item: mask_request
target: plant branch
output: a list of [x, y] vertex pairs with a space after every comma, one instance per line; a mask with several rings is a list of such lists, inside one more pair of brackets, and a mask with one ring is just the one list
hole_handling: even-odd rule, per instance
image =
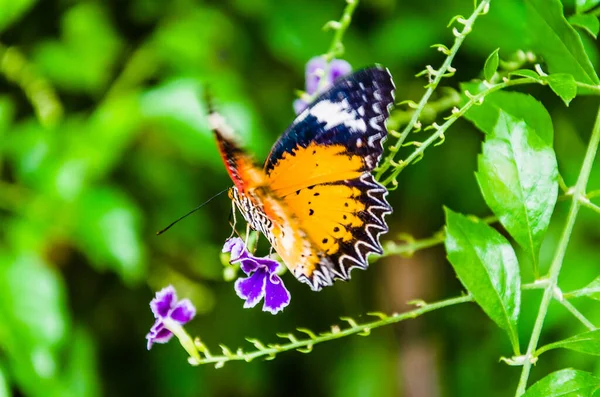
[[474, 23], [479, 16], [485, 14], [489, 7], [490, 0], [482, 0], [473, 13], [466, 21], [461, 18], [452, 19], [460, 21], [464, 25], [462, 31], [458, 32], [456, 28], [453, 31], [455, 38], [452, 48], [448, 50], [446, 47], [441, 46], [437, 47], [446, 54], [446, 59], [438, 71], [428, 68], [427, 71], [428, 75], [434, 79], [427, 85], [427, 89], [416, 108], [409, 122], [397, 138], [396, 144], [390, 148], [391, 150], [379, 168], [376, 175], [376, 180], [381, 180], [384, 174], [393, 164], [395, 156], [409, 134], [417, 125], [422, 112], [442, 78], [448, 76], [448, 71], [451, 70], [451, 63], [466, 37], [472, 30]]
[[[385, 186], [391, 184], [395, 187], [397, 184], [396, 178], [402, 170], [412, 163], [421, 159], [426, 149], [440, 139], [444, 140], [444, 132], [469, 110], [473, 106], [477, 104], [481, 104], [486, 96], [497, 91], [508, 87], [526, 84], [538, 84], [541, 82], [533, 78], [525, 77], [493, 85], [476, 95], [471, 95], [465, 105], [448, 117], [445, 123], [440, 126], [434, 125], [435, 132], [423, 142], [418, 144], [416, 149], [404, 160], [397, 164], [394, 169], [387, 178], [380, 182]], [[392, 151], [400, 148], [396, 146]]]
[[576, 81], [576, 86], [579, 88], [583, 88], [594, 93], [594, 95], [600, 95], [600, 85], [592, 85]]
[[557, 303], [558, 302], [568, 310], [575, 317], [585, 326], [590, 330], [595, 330], [596, 328], [594, 324], [590, 321], [571, 303], [566, 299], [556, 299]]
[[346, 0], [347, 4], [345, 8], [342, 16], [339, 21], [330, 21], [323, 27], [326, 29], [334, 29], [335, 33], [331, 44], [327, 53], [326, 52], [323, 56], [328, 64], [330, 62], [335, 58], [342, 55], [344, 51], [344, 47], [342, 41], [345, 33], [351, 22], [353, 13], [359, 2], [358, 0]]
[[590, 199], [586, 197], [582, 197], [581, 200], [581, 204], [586, 207], [600, 214], [600, 206], [597, 205], [588, 200]]
[[[409, 257], [413, 255], [415, 251], [432, 247], [443, 243], [445, 239], [445, 234], [443, 229], [435, 233], [432, 237], [417, 240], [408, 234], [400, 234], [397, 238], [404, 241], [404, 243], [399, 243], [389, 240], [384, 243], [383, 248], [384, 253], [380, 256], [374, 258], [377, 259], [384, 257], [394, 255]], [[493, 216], [489, 216], [480, 220], [488, 224], [494, 223], [498, 221], [497, 217]]]
[[270, 344], [266, 345], [255, 339], [246, 339], [255, 346], [256, 350], [245, 353], [241, 348], [234, 353], [224, 345], [219, 345], [224, 353], [220, 355], [212, 355], [200, 340], [196, 339], [195, 343], [197, 350], [205, 356], [190, 363], [197, 365], [204, 364], [214, 364], [218, 368], [222, 367], [228, 361], [251, 361], [262, 356], [271, 360], [279, 353], [292, 350], [297, 350], [304, 353], [309, 353], [316, 344], [356, 334], [364, 336], [368, 335], [372, 329], [409, 319], [413, 319], [431, 311], [459, 304], [473, 301], [472, 296], [468, 295], [448, 299], [429, 304], [423, 304], [416, 309], [399, 314], [394, 314], [389, 316], [382, 313], [369, 313], [367, 314], [380, 318], [376, 321], [359, 324], [352, 318], [345, 317], [339, 318], [349, 324], [348, 328], [342, 329], [338, 326], [333, 326], [331, 331], [316, 335], [310, 330], [299, 328], [298, 331], [307, 334], [309, 338], [299, 339], [293, 333], [283, 334], [276, 334], [281, 338], [287, 339], [290, 343], [280, 344]]
[[570, 238], [581, 204], [581, 198], [585, 196], [586, 188], [593, 163], [600, 141], [600, 109], [599, 109], [588, 147], [584, 159], [573, 193], [567, 219], [553, 259], [550, 268], [548, 278], [548, 284], [545, 290], [531, 336], [526, 355], [526, 359], [523, 366], [519, 383], [517, 388], [516, 395], [518, 397], [524, 394], [531, 369], [532, 362], [535, 358], [534, 356], [541, 333], [550, 302], [551, 302], [566, 251]]

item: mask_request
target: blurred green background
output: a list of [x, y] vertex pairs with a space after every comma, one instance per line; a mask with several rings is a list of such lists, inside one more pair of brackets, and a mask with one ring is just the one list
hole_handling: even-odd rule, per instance
[[[260, 161], [293, 118], [294, 91], [303, 88], [305, 62], [328, 49], [332, 35], [320, 29], [327, 21], [341, 17], [344, 1], [142, 0], [79, 1], [70, 0], [0, 0], [0, 396], [308, 396], [512, 396], [520, 371], [499, 362], [499, 357], [511, 353], [507, 337], [473, 304], [457, 306], [375, 331], [368, 337], [350, 337], [316, 346], [312, 354], [284, 353], [271, 362], [229, 363], [222, 369], [188, 366], [184, 350], [175, 342], [147, 351], [144, 337], [154, 320], [148, 306], [154, 292], [171, 283], [195, 304], [199, 315], [186, 329], [209, 345], [248, 346], [243, 337], [256, 337], [266, 342], [277, 341], [275, 334], [303, 327], [326, 331], [342, 314], [358, 317], [369, 311], [400, 312], [408, 309], [407, 301], [418, 298], [430, 301], [460, 294], [461, 289], [441, 247], [419, 252], [410, 259], [391, 257], [376, 261], [367, 272], [354, 271], [353, 280], [315, 293], [286, 273], [285, 280], [293, 296], [290, 306], [277, 316], [243, 308], [230, 283], [223, 282], [219, 252], [229, 233], [230, 200], [224, 195], [159, 238], [155, 232], [230, 184], [207, 125], [203, 91], [209, 85], [218, 106]], [[426, 64], [439, 65], [444, 57], [429, 46], [438, 42], [451, 46], [453, 37], [446, 23], [456, 14], [470, 15], [473, 0], [420, 1], [362, 0], [345, 38], [346, 58], [356, 69], [378, 62], [390, 68], [397, 86], [397, 101], [420, 98], [425, 81], [414, 77]], [[489, 215], [473, 177], [481, 136], [469, 123], [460, 120], [448, 133], [445, 145], [429, 149], [422, 161], [401, 173], [399, 188], [388, 197], [396, 212], [388, 218], [391, 240], [401, 231], [423, 239], [443, 227], [443, 204], [459, 212]], [[528, 46], [532, 33], [528, 31], [524, 5], [518, 0], [492, 1], [490, 13], [479, 19], [453, 64], [458, 74], [442, 83], [457, 88], [459, 83], [479, 76], [487, 55], [499, 46], [503, 59]], [[560, 172], [569, 184], [575, 182], [599, 100], [577, 97], [568, 109], [546, 87], [527, 87], [552, 114]], [[600, 234], [598, 216], [582, 209], [559, 282], [565, 291], [584, 286], [598, 274]], [[600, 365], [595, 358], [557, 349], [544, 355], [532, 372], [532, 383], [548, 372], [570, 366], [600, 374]], [[542, 343], [585, 331], [563, 308], [553, 304], [545, 325]], [[527, 342], [541, 294], [525, 290], [520, 327], [522, 345]], [[566, 204], [559, 202], [542, 255], [546, 269], [565, 218]], [[583, 298], [574, 302], [596, 325], [600, 323], [599, 307]], [[585, 33], [581, 34], [593, 63], [598, 66], [598, 44]], [[597, 159], [588, 190], [600, 189], [600, 163]], [[523, 269], [525, 283], [532, 277]], [[574, 6], [567, 1], [567, 16]]]

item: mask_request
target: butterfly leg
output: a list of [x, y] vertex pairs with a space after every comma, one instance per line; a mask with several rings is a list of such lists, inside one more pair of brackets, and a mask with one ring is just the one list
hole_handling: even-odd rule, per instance
[[232, 231], [228, 239], [231, 239], [236, 233], [236, 225], [237, 221], [236, 216], [236, 208], [235, 203], [236, 202], [232, 201], [232, 207], [229, 218], [229, 223], [232, 228]]
[[246, 230], [245, 243], [246, 247], [248, 247], [249, 239], [251, 231], [251, 228], [249, 223], [248, 222], [246, 226]]

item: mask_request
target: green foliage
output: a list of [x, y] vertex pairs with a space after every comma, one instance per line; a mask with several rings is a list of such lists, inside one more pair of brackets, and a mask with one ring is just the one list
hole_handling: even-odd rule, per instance
[[0, 3], [0, 8], [2, 12], [0, 16], [0, 32], [6, 29], [12, 23], [17, 20], [37, 2], [34, 0], [2, 0]]
[[552, 349], [561, 348], [568, 349], [587, 354], [596, 355], [600, 355], [600, 330], [595, 330], [580, 334], [579, 334], [561, 341], [555, 342], [542, 347], [536, 352], [536, 356], [538, 356], [542, 353]]
[[487, 59], [484, 66], [484, 76], [486, 81], [491, 81], [498, 69], [499, 63], [499, 48], [494, 50]]
[[581, 38], [575, 30], [568, 22], [563, 14], [563, 8], [560, 0], [526, 0], [529, 24], [528, 28], [531, 33], [533, 50], [543, 56], [551, 73], [568, 73], [573, 75], [577, 81], [589, 84], [598, 84], [600, 81], [585, 51]]
[[545, 79], [548, 83], [551, 89], [564, 101], [566, 106], [568, 106], [572, 99], [576, 96], [577, 92], [577, 88], [575, 79], [572, 74], [562, 73], [557, 73], [547, 76]]
[[575, 1], [576, 11], [578, 14], [583, 13], [588, 11], [600, 4], [600, 0], [577, 0]]
[[587, 14], [576, 14], [569, 17], [568, 20], [570, 24], [576, 27], [579, 27], [583, 29], [596, 39], [600, 30], [600, 23], [597, 17], [593, 15]]
[[495, 323], [508, 332], [515, 354], [520, 354], [517, 330], [521, 297], [519, 269], [517, 258], [508, 241], [494, 229], [479, 220], [473, 220], [446, 208], [446, 234], [445, 245], [449, 260], [463, 285], [473, 296], [475, 300]]
[[[409, 395], [418, 394], [412, 387], [443, 395], [527, 396], [591, 395], [600, 386], [598, 311], [600, 280], [596, 259], [600, 210], [600, 175], [595, 157], [600, 138], [600, 115], [592, 128], [597, 102], [580, 96], [600, 94], [598, 67], [599, 0], [451, 0], [437, 4], [392, 2], [242, 1], [208, 4], [189, 1], [64, 2], [0, 1], [0, 231], [0, 397], [14, 394], [34, 397], [162, 395]], [[345, 57], [356, 69], [378, 62], [389, 68], [395, 79], [397, 104], [388, 121], [389, 136], [376, 177], [393, 192], [387, 198], [395, 212], [386, 218], [392, 232], [382, 237], [384, 262], [372, 257], [369, 272], [353, 272], [353, 280], [315, 294], [283, 274], [292, 292], [292, 304], [277, 317], [243, 308], [230, 283], [240, 276], [238, 268], [219, 264], [220, 247], [231, 231], [227, 219], [232, 203], [223, 195], [159, 238], [153, 233], [229, 184], [206, 119], [205, 93], [210, 92], [218, 108], [260, 162], [280, 132], [292, 121], [294, 92], [303, 86], [303, 68], [310, 57]], [[196, 321], [176, 332], [185, 352], [172, 343], [146, 351], [143, 337], [153, 320], [147, 305], [152, 293], [170, 283], [197, 305]], [[256, 247], [265, 254], [269, 249], [261, 237]], [[487, 316], [468, 307], [477, 302]], [[403, 322], [397, 333], [388, 326]]]
[[[526, 125], [533, 129], [540, 138], [550, 147], [553, 142], [553, 130], [551, 116], [540, 102], [530, 95], [517, 92], [499, 91], [487, 96], [484, 102], [479, 106], [473, 107], [465, 114], [465, 118], [472, 122], [483, 132], [487, 134], [493, 134], [494, 129], [498, 123], [501, 112], [512, 117], [512, 118], [524, 121]], [[474, 94], [481, 91], [481, 87], [477, 84], [464, 84], [462, 89], [471, 91]]]
[[522, 396], [527, 397], [565, 397], [590, 396], [600, 385], [600, 378], [594, 376], [586, 372], [580, 371], [573, 369], [565, 369], [552, 373], [536, 383]]
[[600, 276], [599, 276], [589, 284], [583, 288], [572, 292], [567, 295], [574, 297], [585, 296], [595, 300], [600, 300]]
[[[485, 201], [509, 233], [528, 254], [534, 266], [537, 266], [539, 250], [553, 211], [558, 191], [557, 179], [558, 175], [556, 158], [552, 147], [539, 137], [534, 129], [522, 120], [517, 119], [501, 110], [497, 122], [492, 133], [486, 135], [481, 154], [478, 159], [478, 169], [476, 177]], [[528, 108], [522, 110], [528, 113]], [[548, 132], [552, 136], [552, 129]]]

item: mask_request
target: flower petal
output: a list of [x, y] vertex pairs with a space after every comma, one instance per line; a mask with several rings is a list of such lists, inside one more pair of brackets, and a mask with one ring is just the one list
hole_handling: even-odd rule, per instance
[[226, 241], [223, 247], [222, 252], [227, 253], [225, 252], [230, 252], [231, 254], [232, 261], [238, 259], [242, 254], [246, 250], [245, 245], [242, 239], [238, 237], [234, 237], [236, 238], [231, 238]]
[[152, 327], [150, 331], [146, 336], [147, 342], [147, 349], [150, 350], [153, 343], [167, 343], [173, 336], [172, 332], [165, 327], [161, 320], [157, 320]]
[[293, 106], [295, 114], [298, 115], [308, 107], [308, 103], [301, 99], [297, 99], [293, 101]]
[[320, 56], [314, 57], [307, 63], [305, 75], [306, 83], [306, 91], [310, 96], [316, 93], [318, 88], [321, 77], [321, 73], [326, 69], [327, 64], [324, 58]]
[[190, 321], [196, 314], [196, 310], [192, 303], [188, 299], [184, 299], [177, 303], [177, 304], [170, 314], [170, 318], [182, 325]]
[[244, 307], [245, 308], [253, 307], [261, 300], [265, 293], [265, 286], [267, 282], [268, 274], [264, 269], [260, 269], [247, 278], [240, 278], [235, 283], [235, 291], [239, 297], [245, 300]]
[[328, 84], [334, 84], [335, 80], [351, 73], [352, 69], [351, 65], [347, 61], [339, 59], [333, 59], [329, 66], [328, 75]]
[[291, 297], [289, 291], [285, 287], [281, 278], [275, 274], [270, 274], [270, 275], [265, 287], [265, 299], [263, 307], [263, 311], [267, 311], [273, 314], [275, 314], [280, 311], [289, 304]]
[[176, 292], [173, 286], [169, 285], [160, 291], [156, 293], [156, 297], [150, 301], [150, 306], [155, 318], [163, 318], [167, 316], [170, 309], [173, 307], [177, 300]]

